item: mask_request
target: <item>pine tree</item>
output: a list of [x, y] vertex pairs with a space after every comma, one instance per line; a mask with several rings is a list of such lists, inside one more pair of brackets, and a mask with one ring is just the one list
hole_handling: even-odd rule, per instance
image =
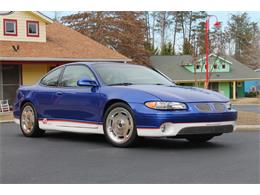
[[256, 37], [258, 29], [257, 24], [258, 23], [252, 22], [251, 22], [249, 17], [247, 13], [246, 12], [244, 13], [235, 15], [235, 14], [231, 16], [231, 19], [227, 26], [229, 26], [227, 30], [229, 34], [230, 38], [230, 40], [234, 42], [235, 49], [234, 53], [234, 57], [241, 62], [250, 65], [254, 57], [254, 40]]
[[183, 44], [183, 49], [182, 54], [185, 55], [192, 55], [193, 53], [192, 49], [193, 51], [193, 48], [188, 39], [186, 37]]
[[171, 22], [169, 19], [170, 17], [170, 12], [163, 11], [156, 13], [157, 17], [157, 27], [160, 33], [160, 45], [161, 51], [165, 44], [165, 41], [167, 29], [169, 26]]
[[163, 48], [161, 50], [160, 55], [174, 55], [174, 50], [171, 42], [167, 42], [169, 43], [164, 44]]

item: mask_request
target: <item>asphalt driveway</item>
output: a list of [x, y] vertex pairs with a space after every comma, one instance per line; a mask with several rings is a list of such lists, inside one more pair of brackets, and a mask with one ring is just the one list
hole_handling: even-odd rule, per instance
[[212, 142], [199, 145], [191, 144], [183, 140], [143, 139], [141, 144], [134, 148], [122, 149], [113, 147], [108, 144], [102, 135], [79, 134], [55, 132], [48, 132], [43, 138], [26, 138], [22, 136], [17, 125], [10, 123], [0, 123], [0, 183], [260, 183], [260, 132], [237, 132], [232, 134], [228, 134], [215, 138]]

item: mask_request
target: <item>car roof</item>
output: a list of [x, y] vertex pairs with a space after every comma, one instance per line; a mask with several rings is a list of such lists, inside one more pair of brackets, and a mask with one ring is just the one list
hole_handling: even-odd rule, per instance
[[62, 65], [62, 66], [71, 65], [80, 65], [84, 64], [92, 67], [93, 66], [98, 65], [102, 65], [100, 66], [105, 65], [127, 65], [140, 66], [144, 66], [142, 65], [132, 64], [128, 63], [118, 62], [74, 62], [70, 63], [67, 63]]

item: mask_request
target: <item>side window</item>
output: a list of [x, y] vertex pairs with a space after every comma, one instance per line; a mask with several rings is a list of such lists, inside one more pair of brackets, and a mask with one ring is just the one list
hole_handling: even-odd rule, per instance
[[40, 83], [43, 85], [50, 86], [57, 86], [58, 84], [59, 77], [62, 70], [62, 68], [59, 68], [51, 72], [46, 76], [42, 79]]
[[85, 66], [81, 65], [70, 65], [72, 66], [67, 66], [64, 71], [61, 81], [61, 86], [66, 87], [77, 87], [77, 81], [85, 77], [87, 77], [93, 80], [96, 80], [95, 77], [89, 68]]

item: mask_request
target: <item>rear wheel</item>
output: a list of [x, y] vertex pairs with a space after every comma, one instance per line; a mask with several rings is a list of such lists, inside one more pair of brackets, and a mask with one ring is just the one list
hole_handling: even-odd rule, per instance
[[33, 104], [29, 103], [29, 102], [24, 104], [21, 110], [20, 123], [20, 127], [24, 136], [29, 137], [36, 137], [41, 136], [46, 132], [40, 129], [39, 130], [37, 114], [33, 105]]
[[215, 136], [213, 135], [193, 135], [185, 138], [187, 139], [187, 140], [193, 143], [202, 143], [206, 142], [210, 140]]
[[123, 103], [115, 103], [109, 107], [105, 113], [104, 128], [104, 133], [108, 142], [109, 142], [115, 146], [120, 147], [128, 147], [132, 145], [136, 142], [138, 136], [137, 135], [136, 127], [134, 119], [132, 110], [127, 104]]

